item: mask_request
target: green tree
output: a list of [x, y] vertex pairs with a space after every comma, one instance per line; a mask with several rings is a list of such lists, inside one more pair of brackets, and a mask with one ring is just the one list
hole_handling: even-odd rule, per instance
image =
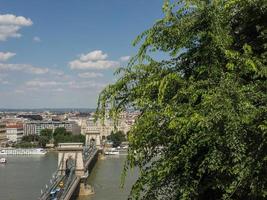
[[54, 144], [57, 145], [58, 143], [71, 142], [80, 142], [85, 143], [85, 136], [80, 134], [78, 135], [73, 135], [72, 132], [67, 131], [64, 127], [59, 127], [55, 129], [54, 134]]
[[59, 127], [55, 129], [54, 132], [54, 144], [57, 145], [58, 143], [71, 142], [70, 139], [71, 134], [70, 132], [66, 132], [68, 131], [63, 127]]
[[47, 143], [49, 143], [49, 138], [46, 136], [40, 136], [38, 142], [39, 146], [43, 148], [45, 148]]
[[41, 129], [39, 140], [38, 140], [40, 148], [41, 147], [46, 147], [47, 142], [48, 143], [52, 143], [53, 141], [53, 130], [51, 129], [43, 129], [42, 131]]
[[24, 141], [22, 141], [14, 146], [17, 148], [36, 148], [37, 147], [37, 143], [28, 142]]
[[59, 127], [55, 129], [54, 132], [54, 136], [61, 135], [70, 135], [71, 133], [66, 131], [66, 128], [62, 127]]
[[79, 135], [72, 135], [71, 140], [73, 142], [80, 142], [85, 144], [85, 136], [81, 134], [77, 134]]
[[52, 138], [53, 134], [53, 130], [51, 129], [44, 129], [40, 131], [40, 136], [47, 137], [50, 141]]
[[23, 136], [21, 140], [23, 141], [21, 142], [37, 142], [39, 140], [39, 136], [34, 134], [30, 134], [32, 135], [27, 135]]
[[113, 147], [117, 147], [120, 146], [123, 141], [126, 141], [125, 134], [121, 131], [116, 131], [114, 134], [113, 130], [109, 136], [107, 136], [107, 139], [113, 142]]
[[[116, 83], [106, 88], [100, 93], [97, 112], [98, 116], [103, 118], [108, 114], [116, 120], [119, 113], [130, 108], [141, 112], [139, 116], [129, 133], [129, 152], [125, 166], [125, 172], [130, 168], [137, 166], [140, 170], [140, 175], [133, 187], [130, 195], [130, 199], [170, 199], [191, 200], [237, 199], [263, 200], [267, 198], [267, 87], [267, 0], [214, 0], [210, 1], [198, 0], [165, 1], [163, 7], [164, 17], [155, 23], [152, 28], [137, 37], [135, 45], [142, 41], [138, 55], [131, 60], [128, 67], [119, 69], [120, 77]], [[165, 52], [167, 59], [160, 61], [156, 61], [150, 52]]]

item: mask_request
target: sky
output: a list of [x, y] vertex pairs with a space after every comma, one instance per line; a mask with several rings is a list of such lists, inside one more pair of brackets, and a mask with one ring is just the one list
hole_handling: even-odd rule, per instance
[[163, 0], [47, 0], [0, 0], [0, 108], [95, 108], [99, 92], [106, 86], [114, 82], [117, 78], [113, 74], [118, 67], [125, 66], [130, 57], [137, 53], [139, 47], [133, 47], [132, 42], [135, 37], [153, 25], [155, 21], [161, 18], [163, 14], [161, 9]]

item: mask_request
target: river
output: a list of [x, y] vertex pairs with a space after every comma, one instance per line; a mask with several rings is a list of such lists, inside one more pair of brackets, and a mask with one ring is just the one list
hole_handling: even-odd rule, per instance
[[[49, 153], [44, 156], [8, 156], [7, 159], [8, 163], [4, 165], [0, 163], [0, 200], [34, 200], [38, 199], [41, 190], [49, 181], [53, 172], [55, 171], [57, 164], [57, 153]], [[120, 176], [124, 161], [126, 157], [124, 156], [120, 156], [116, 157], [107, 157], [103, 160], [99, 159], [94, 168], [87, 182], [94, 187], [95, 193], [94, 195], [79, 198], [78, 200], [126, 200], [132, 184], [136, 179], [137, 173], [136, 171], [129, 173], [126, 179], [126, 183], [123, 189], [120, 188]]]

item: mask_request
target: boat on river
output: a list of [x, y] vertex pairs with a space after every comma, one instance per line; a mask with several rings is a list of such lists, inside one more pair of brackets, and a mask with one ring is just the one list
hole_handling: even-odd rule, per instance
[[114, 148], [107, 150], [103, 153], [106, 155], [119, 155], [119, 151]]
[[7, 155], [7, 154], [4, 150], [0, 150], [0, 155]]
[[7, 161], [6, 158], [0, 158], [0, 164], [4, 164], [8, 162]]
[[41, 148], [36, 148], [22, 149], [10, 148], [6, 148], [8, 149], [3, 149], [0, 151], [0, 155], [44, 155], [48, 152], [47, 151]]

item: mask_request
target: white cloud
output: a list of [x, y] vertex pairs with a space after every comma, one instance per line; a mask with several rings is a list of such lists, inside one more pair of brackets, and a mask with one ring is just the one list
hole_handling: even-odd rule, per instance
[[0, 71], [21, 71], [32, 74], [45, 74], [49, 72], [49, 69], [47, 68], [35, 67], [31, 65], [27, 64], [8, 64], [0, 63]]
[[0, 15], [0, 41], [5, 41], [10, 37], [16, 38], [21, 37], [21, 34], [17, 32], [24, 26], [30, 26], [34, 23], [31, 20], [31, 19], [23, 17], [24, 16], [17, 16], [10, 14], [3, 14], [5, 15]]
[[103, 77], [103, 74], [101, 73], [90, 72], [86, 72], [84, 73], [79, 73], [78, 76], [82, 78], [92, 78]]
[[127, 62], [130, 58], [130, 56], [122, 56], [121, 58], [120, 56], [120, 61], [125, 62]]
[[26, 72], [34, 74], [45, 74], [49, 72], [49, 69], [47, 68], [41, 68], [30, 66], [27, 68], [26, 67]]
[[51, 81], [35, 80], [30, 80], [32, 81], [28, 81], [24, 84], [27, 86], [32, 87], [48, 87], [53, 86], [64, 85], [64, 83], [63, 82]]
[[8, 52], [0, 52], [0, 62], [6, 61], [16, 55], [16, 53]]
[[66, 76], [64, 72], [60, 70], [47, 69], [50, 70], [48, 72], [53, 75], [55, 75], [61, 77]]
[[25, 82], [24, 87], [24, 89], [31, 89], [29, 90], [41, 88], [44, 89], [51, 89], [54, 91], [63, 91], [67, 88], [72, 89], [89, 89], [87, 88], [94, 89], [100, 89], [107, 85], [106, 83], [102, 83], [94, 81], [78, 81], [74, 80], [70, 81], [63, 81], [45, 80], [36, 79], [32, 80]]
[[0, 15], [0, 24], [7, 25], [12, 25], [25, 26], [29, 26], [33, 24], [30, 18], [26, 19], [25, 17], [21, 16], [17, 16], [10, 14], [3, 14], [5, 15]]
[[72, 81], [73, 82], [69, 82], [69, 87], [72, 89], [95, 89], [97, 90], [105, 87], [108, 84], [102, 83], [101, 83], [93, 81], [84, 81], [80, 82]]
[[34, 36], [36, 37], [33, 37], [33, 41], [36, 42], [41, 42], [41, 40], [38, 36]]
[[75, 60], [71, 62], [70, 63], [70, 68], [73, 69], [79, 69], [83, 70], [88, 69], [106, 69], [115, 67], [119, 65], [119, 62], [115, 61], [105, 60], [91, 61], [83, 62], [79, 60]]
[[110, 60], [106, 60], [106, 59], [108, 56], [109, 55], [105, 54], [100, 50], [96, 50], [86, 54], [82, 54], [79, 58], [79, 59], [74, 60], [69, 63], [71, 69], [78, 69], [82, 70], [87, 69], [105, 69], [112, 68], [118, 66], [119, 66], [119, 62]]
[[92, 61], [105, 60], [108, 56], [108, 55], [104, 53], [100, 50], [97, 50], [90, 52], [86, 54], [81, 54], [80, 59], [82, 61]]

